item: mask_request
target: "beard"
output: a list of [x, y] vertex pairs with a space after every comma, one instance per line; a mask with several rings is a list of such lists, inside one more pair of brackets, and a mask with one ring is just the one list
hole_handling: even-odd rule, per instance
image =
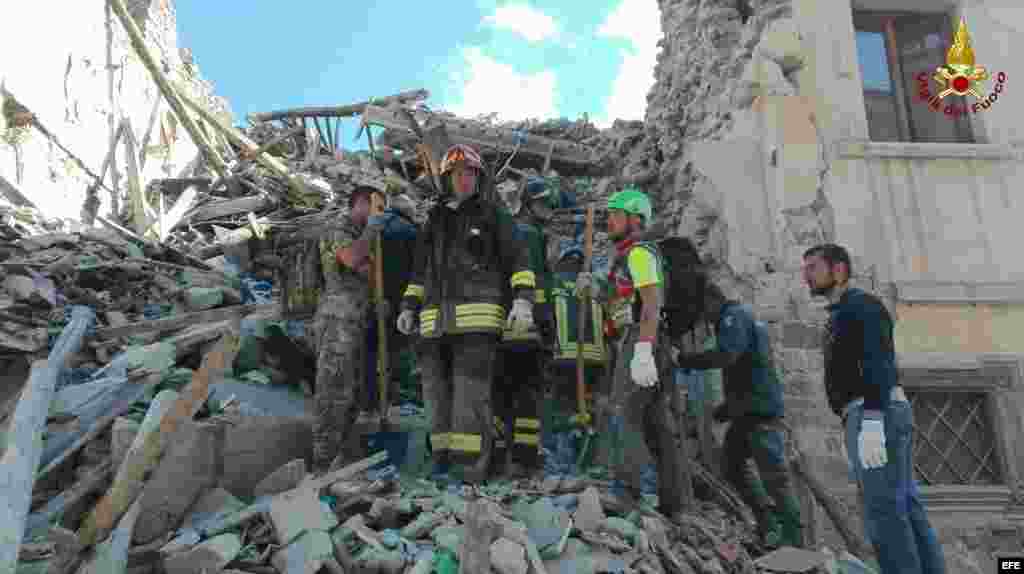
[[827, 282], [824, 286], [810, 286], [810, 293], [814, 296], [819, 296], [828, 297], [836, 286], [837, 284], [834, 278], [830, 275]]

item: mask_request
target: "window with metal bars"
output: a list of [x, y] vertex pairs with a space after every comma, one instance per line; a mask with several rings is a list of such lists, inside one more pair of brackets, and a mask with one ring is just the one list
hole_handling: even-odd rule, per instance
[[993, 419], [990, 413], [990, 394], [986, 392], [919, 389], [906, 389], [914, 413], [913, 460], [915, 478], [924, 486], [992, 486], [1005, 484], [997, 446]]

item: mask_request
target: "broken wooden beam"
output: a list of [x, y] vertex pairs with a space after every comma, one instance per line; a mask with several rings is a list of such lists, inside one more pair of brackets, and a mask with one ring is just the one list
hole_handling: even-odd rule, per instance
[[43, 449], [42, 437], [51, 400], [55, 390], [58, 376], [69, 358], [80, 350], [86, 330], [94, 323], [95, 315], [92, 308], [77, 306], [72, 309], [71, 320], [61, 333], [47, 359], [33, 364], [29, 379], [16, 408], [10, 429], [7, 448], [0, 460], [0, 572], [13, 572], [16, 567], [36, 477], [36, 471]]
[[36, 534], [45, 531], [53, 519], [60, 515], [62, 525], [69, 528], [75, 528], [82, 517], [88, 509], [86, 504], [92, 495], [107, 488], [111, 484], [115, 469], [112, 462], [109, 458], [97, 466], [67, 489], [48, 501], [42, 509], [28, 516], [25, 532], [25, 537], [32, 537]]
[[197, 206], [183, 216], [181, 220], [195, 223], [253, 212], [261, 212], [272, 208], [277, 204], [273, 199], [264, 195], [256, 195], [229, 199], [222, 199], [213, 201]]
[[[595, 149], [572, 141], [549, 138], [517, 131], [506, 128], [484, 126], [468, 120], [443, 118], [438, 118], [445, 128], [449, 145], [466, 144], [473, 146], [482, 153], [495, 152], [504, 154], [517, 152], [512, 162], [542, 170], [550, 152], [550, 166], [561, 173], [565, 171], [573, 173], [601, 171], [598, 153]], [[413, 132], [405, 115], [396, 109], [370, 105], [363, 112], [364, 122], [400, 132]], [[445, 150], [432, 150], [438, 154], [443, 154]]]
[[151, 403], [130, 449], [117, 472], [112, 486], [86, 518], [76, 534], [82, 547], [86, 548], [104, 539], [134, 502], [141, 490], [147, 474], [155, 465], [154, 459], [159, 455], [157, 451], [161, 420], [170, 412], [174, 402], [178, 399], [178, 393], [171, 390], [164, 390], [159, 393]]
[[794, 474], [802, 479], [814, 496], [818, 503], [822, 506], [846, 545], [849, 552], [864, 561], [870, 561], [875, 553], [871, 547], [853, 526], [848, 519], [849, 512], [841, 506], [837, 499], [808, 466], [806, 454], [801, 451], [797, 450], [797, 454], [790, 459], [790, 466]]
[[203, 135], [179, 98], [184, 96], [178, 93], [161, 71], [156, 58], [152, 54], [146, 44], [145, 37], [135, 21], [130, 14], [123, 0], [110, 0], [111, 11], [117, 16], [128, 35], [132, 46], [182, 125], [186, 130], [195, 144], [203, 153], [217, 174], [222, 177], [227, 177], [227, 167], [224, 161], [216, 151], [209, 147]]
[[34, 203], [23, 193], [19, 187], [0, 175], [0, 193], [9, 201], [16, 206], [28, 207], [37, 209]]
[[[221, 132], [231, 143], [249, 152], [254, 152], [259, 149], [258, 145], [238, 130], [225, 123], [206, 109], [183, 94], [180, 94], [181, 99], [205, 121]], [[306, 193], [303, 185], [296, 180], [287, 166], [278, 159], [265, 152], [255, 154], [256, 161], [278, 176], [286, 180], [290, 189], [301, 197]], [[228, 177], [222, 173], [222, 177]]]
[[280, 305], [275, 304], [245, 305], [238, 305], [188, 313], [166, 318], [135, 322], [113, 327], [100, 328], [95, 330], [94, 337], [99, 340], [106, 340], [140, 334], [177, 329], [199, 324], [220, 322], [253, 314], [265, 315], [269, 318], [273, 318], [280, 309]]
[[262, 122], [291, 118], [342, 117], [349, 117], [364, 113], [365, 108], [370, 105], [381, 106], [388, 106], [394, 104], [404, 104], [429, 98], [429, 91], [425, 89], [418, 89], [385, 97], [372, 99], [368, 101], [339, 106], [306, 107], [267, 112], [253, 113], [248, 116], [249, 121]]

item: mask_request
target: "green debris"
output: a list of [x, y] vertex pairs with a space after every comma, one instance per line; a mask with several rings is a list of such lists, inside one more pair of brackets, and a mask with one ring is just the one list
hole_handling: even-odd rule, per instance
[[176, 362], [176, 350], [173, 344], [164, 342], [143, 346], [132, 346], [125, 350], [127, 365], [127, 370], [142, 369], [152, 372], [164, 372], [174, 367]]
[[433, 561], [433, 572], [436, 574], [457, 574], [459, 565], [456, 552], [449, 551], [446, 549], [435, 550]]
[[602, 528], [618, 536], [631, 543], [632, 543], [641, 535], [641, 530], [634, 524], [625, 518], [614, 517], [608, 517], [603, 521]]
[[251, 370], [245, 373], [241, 376], [241, 380], [254, 384], [270, 386], [272, 377], [263, 371], [258, 369], [256, 370]]
[[224, 299], [224, 293], [220, 288], [214, 287], [191, 287], [186, 290], [184, 295], [185, 303], [189, 310], [193, 311], [197, 311], [209, 309], [216, 307], [222, 304]]
[[433, 531], [432, 535], [432, 539], [437, 546], [450, 552], [457, 555], [461, 541], [465, 534], [465, 528], [462, 526], [441, 526]]

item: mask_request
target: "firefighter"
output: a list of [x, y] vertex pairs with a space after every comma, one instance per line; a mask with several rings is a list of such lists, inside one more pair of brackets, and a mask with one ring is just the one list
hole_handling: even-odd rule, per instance
[[359, 384], [364, 380], [363, 346], [366, 316], [370, 300], [369, 274], [372, 269], [370, 251], [373, 232], [365, 227], [370, 215], [372, 193], [380, 193], [373, 187], [357, 187], [350, 195], [348, 203], [349, 209], [319, 242], [324, 287], [314, 318], [314, 345], [317, 355], [315, 394], [316, 418], [313, 431], [314, 449], [313, 469], [317, 472], [327, 471], [340, 453], [358, 415]]
[[[576, 385], [578, 330], [578, 321], [585, 321], [583, 351], [585, 388], [588, 398], [602, 394], [605, 390], [599, 388], [604, 372], [607, 356], [604, 343], [602, 302], [600, 298], [593, 299], [589, 310], [580, 317], [580, 298], [575, 294], [577, 277], [584, 269], [584, 252], [578, 245], [572, 244], [560, 253], [554, 270], [551, 290], [555, 315], [556, 335], [555, 352], [550, 369], [552, 386], [548, 412], [549, 416], [545, 417], [545, 435], [557, 443], [555, 434], [593, 424], [594, 408], [588, 405], [586, 412], [591, 418], [580, 418]], [[597, 445], [591, 444], [587, 447], [591, 453], [596, 449]], [[556, 450], [558, 445], [551, 445], [548, 450]], [[599, 294], [603, 294], [604, 289], [595, 289]], [[559, 461], [565, 465], [571, 461]]]
[[[695, 354], [675, 354], [679, 368], [701, 370], [722, 369], [726, 401], [715, 409], [712, 416], [716, 422], [731, 422], [723, 444], [723, 465], [726, 479], [734, 486], [755, 513], [763, 542], [767, 546], [802, 546], [802, 537], [799, 502], [796, 497], [784, 452], [783, 401], [782, 386], [774, 364], [768, 331], [763, 323], [755, 320], [750, 307], [727, 299], [718, 287], [705, 278], [703, 319], [715, 328], [717, 349]], [[748, 463], [752, 458], [758, 473], [752, 473]]]
[[[661, 301], [663, 297], [664, 275], [657, 250], [653, 245], [641, 241], [654, 216], [651, 203], [645, 194], [634, 187], [629, 187], [609, 197], [607, 206], [609, 211], [608, 236], [614, 243], [614, 253], [609, 276], [611, 295], [609, 306], [613, 327], [610, 334], [613, 353], [609, 425], [619, 448], [612, 464], [616, 480], [622, 487], [627, 503], [639, 504], [644, 466], [649, 459], [656, 464], [660, 511], [670, 517], [681, 511], [684, 500], [684, 469], [677, 438], [681, 438], [676, 430], [678, 426], [670, 406], [673, 380], [668, 370], [671, 360], [667, 338], [661, 332]], [[579, 274], [577, 290], [588, 289], [594, 294], [595, 284], [591, 272]]]
[[499, 365], [495, 379], [495, 399], [502, 430], [506, 473], [516, 476], [541, 469], [540, 439], [541, 431], [540, 411], [546, 367], [550, 357], [554, 330], [549, 291], [551, 273], [547, 261], [547, 238], [544, 233], [544, 225], [558, 201], [556, 193], [547, 188], [544, 178], [530, 177], [526, 180], [522, 201], [512, 216], [516, 226], [516, 236], [520, 249], [524, 251], [536, 282], [533, 311], [534, 327], [524, 332], [518, 332], [509, 327], [503, 331], [499, 354]]
[[[535, 275], [528, 267], [524, 251], [516, 245], [514, 225], [507, 211], [484, 196], [488, 185], [479, 153], [467, 145], [454, 145], [445, 153], [440, 166], [447, 199], [432, 209], [417, 241], [417, 253], [412, 277], [406, 289], [397, 325], [402, 334], [412, 334], [418, 319], [421, 342], [419, 361], [426, 407], [431, 420], [431, 445], [435, 476], [450, 471], [467, 482], [478, 483], [485, 479], [492, 455], [495, 426], [491, 399], [499, 339], [506, 324], [524, 332], [532, 326]], [[503, 302], [510, 289], [513, 293], [511, 308], [506, 318]]]

